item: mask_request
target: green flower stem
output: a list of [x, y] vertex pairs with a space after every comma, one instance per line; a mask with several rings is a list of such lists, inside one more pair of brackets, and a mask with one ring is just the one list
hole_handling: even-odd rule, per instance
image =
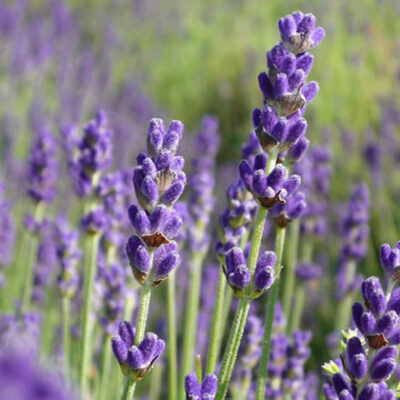
[[93, 287], [96, 269], [97, 269], [97, 261], [99, 242], [101, 235], [98, 233], [94, 234], [88, 234], [86, 238], [87, 242], [87, 250], [85, 256], [88, 262], [85, 262], [84, 281], [84, 303], [82, 311], [81, 326], [82, 331], [81, 348], [80, 352], [81, 358], [79, 374], [79, 378], [82, 398], [86, 398], [88, 387], [88, 382], [87, 377], [90, 365], [91, 343], [91, 331], [90, 312], [91, 308]]
[[[231, 329], [227, 345], [224, 354], [221, 368], [218, 379], [218, 390], [215, 400], [223, 400], [226, 395], [234, 364], [236, 360], [237, 354], [247, 318], [251, 301], [248, 297], [244, 297], [239, 303], [236, 313], [234, 322]], [[259, 205], [257, 212], [256, 221], [254, 227], [248, 263], [248, 268], [252, 277], [253, 277], [257, 261], [262, 238], [264, 229], [267, 210]], [[266, 170], [266, 176], [272, 171], [276, 164], [278, 150], [275, 150], [269, 154]]]
[[169, 391], [169, 400], [177, 400], [177, 342], [176, 323], [176, 319], [175, 280], [175, 271], [172, 271], [167, 280], [167, 302], [168, 324], [168, 369]]
[[[138, 314], [136, 327], [135, 344], [137, 347], [145, 336], [145, 332], [148, 318], [150, 302], [151, 298], [151, 292], [152, 286], [151, 282], [146, 281], [142, 286], [141, 297]], [[129, 400], [132, 399], [134, 394], [136, 385], [136, 381], [131, 382], [128, 380], [125, 385], [123, 395], [129, 396], [120, 398]], [[150, 265], [153, 266], [154, 249], [149, 249], [150, 255]]]
[[224, 302], [225, 295], [226, 287], [226, 279], [221, 267], [219, 273], [219, 277], [217, 289], [216, 299], [214, 309], [212, 322], [210, 335], [209, 340], [209, 345], [207, 362], [206, 367], [206, 374], [214, 373], [218, 358], [221, 340], [223, 329], [221, 329], [223, 325], [223, 319], [224, 305], [228, 303], [228, 301]]
[[158, 400], [160, 397], [161, 389], [163, 385], [162, 377], [164, 369], [164, 367], [162, 363], [157, 363], [153, 369], [152, 373], [151, 374], [151, 380], [149, 394], [149, 399], [154, 400]]
[[180, 399], [185, 399], [184, 386], [184, 379], [186, 375], [192, 371], [194, 364], [194, 356], [197, 327], [201, 279], [202, 264], [205, 256], [204, 252], [198, 252], [194, 253], [190, 263], [190, 274], [188, 292], [184, 319], [183, 342], [181, 372], [179, 381], [180, 395]]
[[288, 238], [288, 242], [289, 246], [287, 250], [287, 265], [284, 271], [284, 279], [283, 302], [283, 312], [289, 322], [291, 320], [290, 313], [294, 291], [295, 277], [295, 272], [297, 260], [298, 250], [299, 226], [299, 219], [295, 219], [289, 227]]
[[110, 378], [110, 372], [111, 356], [112, 352], [110, 343], [111, 337], [109, 334], [104, 334], [103, 340], [102, 353], [101, 365], [100, 374], [100, 381], [98, 385], [98, 394], [95, 399], [102, 400], [109, 400], [108, 394], [108, 390], [110, 381], [109, 376]]
[[[348, 326], [350, 318], [354, 293], [350, 291], [339, 304], [339, 308], [338, 312], [336, 316], [335, 327], [336, 330], [340, 330], [345, 328]], [[356, 275], [357, 265], [355, 261], [349, 261], [348, 266], [347, 264], [346, 282], [349, 283], [354, 281]]]
[[275, 269], [276, 278], [270, 290], [268, 301], [265, 324], [262, 352], [258, 371], [256, 395], [256, 400], [260, 400], [264, 399], [269, 360], [271, 349], [271, 340], [276, 302], [278, 297], [280, 276], [280, 271], [285, 240], [286, 229], [284, 228], [277, 227], [275, 249], [277, 257], [274, 269]]
[[[291, 317], [287, 320], [289, 321], [288, 328], [289, 328], [288, 332], [293, 332], [299, 329], [301, 324], [301, 319], [305, 303], [305, 287], [303, 282], [298, 282], [295, 292], [295, 297], [294, 306]], [[303, 262], [307, 263], [311, 261], [313, 256], [313, 241], [308, 238], [302, 242], [302, 258]]]
[[125, 381], [123, 391], [121, 396], [121, 400], [132, 400], [133, 398], [134, 393], [136, 385], [136, 381], [131, 377], [125, 377]]
[[242, 337], [248, 314], [251, 302], [249, 298], [243, 298], [239, 302], [235, 317], [229, 337], [222, 362], [222, 364], [218, 379], [218, 388], [215, 400], [222, 400], [225, 398], [233, 369]]
[[[231, 306], [233, 296], [233, 292], [230, 288], [226, 289], [226, 279], [221, 267], [219, 274], [219, 278], [212, 323], [212, 329], [210, 335], [210, 342], [207, 362], [206, 373], [214, 373], [220, 351], [221, 343], [227, 322], [228, 317]], [[240, 246], [243, 250], [248, 240], [249, 232], [249, 228], [242, 237], [240, 241]]]
[[69, 379], [70, 367], [70, 316], [71, 308], [70, 298], [66, 297], [62, 297], [62, 309], [63, 341], [64, 363], [64, 373], [67, 380]]
[[295, 302], [293, 312], [290, 321], [289, 332], [293, 332], [299, 329], [300, 327], [302, 313], [304, 308], [305, 300], [305, 288], [303, 283], [299, 282], [296, 289], [295, 298]]
[[148, 317], [150, 301], [151, 297], [151, 289], [152, 287], [150, 282], [146, 282], [142, 287], [140, 304], [139, 307], [137, 322], [136, 329], [135, 344], [136, 346], [140, 344], [144, 337]]
[[[33, 235], [29, 235], [30, 240], [29, 251], [26, 265], [24, 287], [23, 291], [22, 312], [24, 313], [28, 310], [31, 303], [32, 290], [33, 282], [34, 270], [36, 262], [39, 243], [39, 233], [35, 232]], [[45, 202], [40, 202], [36, 204], [34, 211], [34, 219], [35, 223], [39, 224], [42, 222], [45, 210]]]

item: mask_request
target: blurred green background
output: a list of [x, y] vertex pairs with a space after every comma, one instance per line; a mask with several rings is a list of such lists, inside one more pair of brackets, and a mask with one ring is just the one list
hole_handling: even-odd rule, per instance
[[[257, 83], [257, 74], [265, 69], [265, 52], [279, 41], [277, 22], [279, 18], [297, 9], [316, 14], [319, 24], [326, 29], [326, 39], [314, 52], [316, 61], [310, 79], [319, 81], [321, 91], [309, 109], [307, 117], [311, 124], [310, 137], [319, 137], [321, 128], [328, 127], [337, 133], [344, 129], [361, 133], [367, 128], [380, 126], [381, 101], [396, 102], [399, 94], [399, 61], [400, 43], [400, 3], [396, 0], [324, 1], [310, 0], [228, 1], [112, 0], [70, 0], [71, 10], [79, 21], [79, 45], [93, 47], [95, 54], [94, 71], [107, 60], [112, 90], [121, 86], [126, 79], [134, 79], [157, 107], [173, 118], [182, 119], [189, 130], [197, 127], [204, 113], [212, 113], [220, 118], [224, 143], [221, 155], [223, 159], [238, 159], [240, 145], [251, 128], [250, 114], [252, 109], [262, 103]], [[57, 83], [50, 67], [33, 72], [18, 88], [8, 95], [7, 104], [18, 117], [28, 113], [32, 99], [32, 87], [29, 80], [39, 81], [45, 110], [54, 110], [54, 87]], [[47, 1], [31, 1], [29, 5], [30, 14], [47, 14]], [[10, 85], [10, 75], [3, 69], [0, 74], [4, 92]], [[110, 31], [118, 43], [113, 47], [106, 43]], [[93, 110], [89, 107], [81, 119], [89, 118]], [[19, 147], [19, 154], [24, 154], [24, 139]], [[23, 125], [18, 133], [23, 136], [26, 129]], [[336, 139], [332, 134], [334, 146], [341, 146]]]

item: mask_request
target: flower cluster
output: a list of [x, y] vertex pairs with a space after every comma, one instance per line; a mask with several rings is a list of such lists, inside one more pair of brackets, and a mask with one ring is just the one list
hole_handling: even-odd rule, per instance
[[55, 139], [51, 133], [43, 129], [38, 135], [31, 146], [28, 171], [28, 194], [36, 203], [41, 202], [51, 203], [54, 200], [56, 193], [57, 172], [56, 143]]
[[323, 389], [326, 399], [331, 400], [347, 399], [350, 400], [394, 400], [396, 397], [394, 392], [389, 389], [385, 381], [389, 379], [395, 369], [398, 352], [397, 348], [392, 346], [388, 346], [378, 350], [370, 360], [368, 353], [359, 337], [352, 336], [347, 339], [345, 346], [345, 352], [340, 361], [328, 363], [323, 366], [324, 369], [330, 376], [329, 380], [324, 385]]
[[202, 383], [200, 384], [197, 378], [196, 374], [192, 373], [185, 376], [185, 384], [186, 400], [214, 400], [217, 390], [217, 385], [218, 381], [216, 376], [213, 374], [207, 374], [204, 379]]
[[79, 245], [79, 231], [71, 229], [67, 222], [64, 218], [61, 217], [57, 219], [56, 227], [57, 249], [57, 257], [59, 261], [61, 269], [60, 273], [58, 276], [58, 284], [61, 295], [64, 297], [72, 298], [78, 289], [80, 280], [77, 268], [82, 255]]
[[343, 243], [339, 257], [339, 266], [337, 275], [338, 297], [343, 298], [349, 292], [355, 289], [359, 282], [359, 280], [355, 273], [357, 263], [365, 256], [367, 249], [367, 241], [369, 233], [369, 228], [368, 224], [369, 218], [369, 193], [366, 185], [362, 184], [354, 188], [350, 198], [347, 211], [341, 220], [340, 227], [344, 243]]
[[328, 225], [327, 217], [328, 211], [328, 202], [327, 195], [329, 194], [331, 170], [330, 165], [330, 152], [328, 146], [313, 146], [305, 157], [300, 162], [295, 165], [295, 170], [302, 178], [303, 185], [302, 190], [307, 194], [307, 206], [301, 218], [301, 233], [316, 239], [324, 236], [327, 231]]
[[[142, 153], [137, 157], [138, 164], [133, 173], [133, 180], [136, 196], [143, 209], [141, 210], [135, 205], [131, 205], [128, 211], [130, 220], [138, 236], [130, 236], [126, 246], [126, 251], [136, 280], [142, 284], [146, 281], [152, 267], [153, 267], [152, 285], [156, 285], [166, 278], [171, 271], [179, 262], [177, 243], [170, 241], [178, 234], [183, 222], [179, 214], [174, 208], [186, 185], [186, 177], [183, 171], [184, 161], [183, 157], [176, 155], [183, 132], [183, 124], [179, 121], [172, 121], [166, 131], [162, 120], [154, 118], [150, 121], [147, 138], [147, 145], [148, 155]], [[154, 252], [154, 263], [151, 257]]]
[[259, 154], [255, 157], [253, 166], [246, 160], [242, 160], [239, 166], [239, 170], [240, 176], [248, 191], [250, 191], [261, 206], [265, 208], [270, 209], [279, 204], [285, 204], [287, 197], [297, 190], [301, 182], [299, 175], [292, 175], [288, 177], [286, 168], [280, 164], [273, 169], [267, 177], [265, 171], [267, 163], [267, 156], [264, 154]]
[[100, 312], [99, 313], [99, 318], [101, 325], [106, 332], [111, 335], [116, 331], [117, 322], [119, 321], [122, 316], [124, 310], [126, 290], [126, 274], [124, 269], [119, 263], [114, 263], [107, 269], [104, 268], [100, 270], [99, 276], [101, 284], [103, 304]]
[[[324, 36], [324, 31], [321, 27], [315, 28], [316, 20], [312, 14], [304, 14], [299, 11], [280, 19], [279, 26], [282, 42], [273, 47], [267, 54], [267, 63], [268, 73], [264, 72], [258, 76], [259, 86], [264, 97], [265, 104], [263, 110], [257, 109], [253, 111], [253, 123], [262, 148], [268, 152], [277, 147], [283, 151], [297, 144], [300, 139], [304, 137], [307, 127], [307, 122], [302, 116], [307, 103], [318, 93], [319, 88], [317, 82], [306, 83], [306, 79], [313, 66], [314, 58], [307, 50], [318, 45]], [[300, 158], [308, 144], [304, 141], [294, 154], [295, 158]]]
[[374, 349], [378, 349], [387, 345], [396, 345], [400, 344], [400, 329], [399, 325], [400, 319], [400, 288], [395, 289], [391, 294], [389, 300], [386, 302], [386, 296], [381, 286], [378, 278], [374, 277], [370, 277], [362, 283], [361, 290], [362, 295], [366, 309], [358, 302], [354, 304], [352, 309], [353, 313], [353, 319], [360, 332], [364, 335], [369, 346]]
[[105, 170], [111, 163], [112, 157], [112, 143], [113, 131], [109, 128], [107, 116], [104, 111], [99, 111], [94, 119], [89, 122], [84, 128], [82, 137], [78, 143], [78, 148], [79, 154], [76, 160], [75, 169], [75, 173], [76, 185], [79, 195], [84, 196], [91, 194], [93, 189], [97, 186], [101, 172]]
[[384, 270], [390, 279], [397, 281], [400, 279], [400, 241], [396, 243], [396, 244], [392, 250], [389, 244], [383, 244], [380, 249], [380, 255], [381, 265]]
[[203, 251], [208, 247], [209, 236], [204, 231], [209, 222], [211, 212], [215, 202], [213, 195], [213, 191], [215, 184], [215, 180], [213, 174], [216, 154], [219, 146], [218, 125], [218, 120], [210, 115], [203, 118], [201, 132], [195, 137], [195, 143], [196, 155], [192, 162], [192, 170], [188, 182], [191, 188], [188, 207], [191, 215], [190, 225], [194, 228], [189, 230], [191, 247]]
[[130, 323], [126, 321], [120, 323], [118, 335], [113, 336], [111, 342], [113, 351], [116, 358], [120, 365], [122, 373], [127, 376], [131, 376], [136, 380], [142, 379], [152, 368], [157, 360], [162, 354], [166, 345], [163, 340], [159, 339], [157, 335], [153, 333], [147, 333], [142, 341], [137, 345], [134, 344], [135, 340], [135, 332]]
[[225, 265], [222, 266], [228, 283], [232, 288], [237, 297], [241, 298], [248, 293], [246, 292], [250, 287], [250, 298], [257, 298], [267, 290], [273, 284], [275, 277], [274, 267], [276, 260], [275, 252], [267, 251], [260, 255], [257, 262], [253, 277], [247, 266], [247, 262], [243, 251], [238, 247], [234, 247], [226, 253], [225, 260]]

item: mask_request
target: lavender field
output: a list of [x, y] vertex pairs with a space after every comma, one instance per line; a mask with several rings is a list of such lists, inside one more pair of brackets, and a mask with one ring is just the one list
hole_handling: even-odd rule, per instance
[[318, 400], [393, 400], [400, 397], [400, 2], [396, 0], [343, 0], [195, 1], [167, 0], [0, 0], [0, 400]]

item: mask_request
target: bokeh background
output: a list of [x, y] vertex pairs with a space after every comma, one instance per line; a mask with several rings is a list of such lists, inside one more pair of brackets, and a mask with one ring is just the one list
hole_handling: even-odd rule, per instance
[[[106, 110], [115, 133], [114, 168], [132, 167], [137, 154], [144, 148], [148, 120], [154, 116], [182, 120], [186, 128], [186, 154], [193, 155], [190, 137], [198, 131], [202, 117], [206, 114], [218, 116], [220, 123], [221, 144], [218, 156], [218, 189], [222, 194], [228, 184], [225, 172], [234, 170], [240, 157], [240, 148], [251, 130], [251, 110], [262, 102], [257, 80], [257, 74], [265, 69], [265, 53], [279, 40], [277, 22], [279, 18], [297, 9], [314, 13], [326, 32], [325, 40], [314, 50], [315, 62], [310, 78], [319, 82], [320, 92], [307, 109], [308, 136], [313, 144], [329, 143], [332, 157], [331, 197], [334, 210], [347, 200], [353, 184], [365, 181], [369, 184], [371, 195], [371, 230], [368, 255], [359, 269], [367, 276], [379, 272], [379, 245], [384, 242], [394, 244], [399, 237], [400, 214], [398, 207], [400, 196], [400, 178], [396, 171], [400, 162], [400, 6], [399, 0], [306, 0], [224, 0], [179, 1], [163, 0], [0, 0], [0, 177], [7, 182], [7, 196], [12, 200], [18, 229], [23, 229], [21, 221], [26, 207], [24, 173], [31, 139], [43, 128], [52, 130], [62, 145], [64, 130], [72, 126], [82, 127], [100, 108]], [[332, 329], [332, 304], [317, 315], [323, 338], [313, 343], [315, 365], [329, 356], [323, 339]], [[341, 238], [334, 234], [325, 242], [330, 269], [334, 270]], [[382, 167], [379, 177], [371, 173], [371, 162], [366, 153], [371, 146], [380, 149], [376, 154]], [[59, 188], [63, 194], [71, 190], [69, 183], [60, 178]], [[13, 308], [11, 299], [3, 303], [4, 310]], [[333, 212], [332, 225], [336, 223]]]

